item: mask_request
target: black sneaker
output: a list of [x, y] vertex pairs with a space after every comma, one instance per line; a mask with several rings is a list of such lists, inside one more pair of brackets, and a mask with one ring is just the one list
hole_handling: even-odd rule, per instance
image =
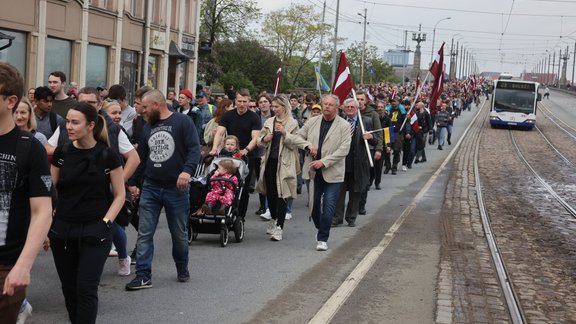
[[134, 249], [131, 254], [130, 256], [131, 260], [131, 265], [135, 265], [136, 263], [137, 258], [136, 257], [136, 249]]
[[131, 291], [143, 289], [152, 288], [152, 284], [151, 279], [143, 277], [144, 276], [136, 276], [132, 281], [127, 284], [126, 283], [125, 289], [129, 291]]
[[390, 168], [385, 168], [384, 173], [384, 174], [388, 174], [390, 172]]
[[184, 270], [184, 271], [179, 272], [177, 276], [177, 280], [180, 282], [188, 282], [190, 278], [189, 272], [188, 270]]
[[266, 208], [262, 207], [260, 207], [255, 213], [256, 215], [260, 215], [266, 212]]
[[392, 169], [392, 175], [397, 175], [397, 169]]

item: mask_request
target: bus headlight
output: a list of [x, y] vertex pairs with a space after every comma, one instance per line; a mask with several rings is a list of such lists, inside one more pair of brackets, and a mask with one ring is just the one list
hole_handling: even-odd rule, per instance
[[528, 119], [524, 122], [526, 123], [533, 124], [535, 124], [535, 120], [533, 119]]
[[490, 116], [490, 120], [493, 121], [500, 121], [501, 119], [499, 117], [495, 116]]

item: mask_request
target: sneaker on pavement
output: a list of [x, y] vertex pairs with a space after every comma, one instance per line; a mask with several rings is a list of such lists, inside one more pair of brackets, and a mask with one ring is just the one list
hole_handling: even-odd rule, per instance
[[117, 257], [118, 255], [117, 251], [114, 245], [113, 244], [109, 253], [109, 257]]
[[180, 282], [188, 282], [190, 279], [189, 271], [187, 270], [183, 270], [185, 271], [180, 271], [177, 275], [177, 280]]
[[136, 263], [136, 249], [134, 249], [131, 254], [130, 256], [131, 260], [131, 265], [135, 265]]
[[23, 324], [27, 321], [26, 320], [32, 313], [33, 308], [26, 298], [24, 299], [19, 312], [16, 324]]
[[152, 288], [152, 284], [151, 279], [141, 276], [136, 276], [132, 281], [127, 284], [126, 283], [125, 289], [131, 291], [143, 289]]
[[407, 168], [404, 164], [402, 167], [402, 170], [403, 172], [407, 172]]
[[276, 228], [276, 221], [270, 221], [267, 227], [266, 233], [269, 235], [273, 235], [274, 232]]
[[286, 213], [285, 218], [285, 220], [289, 220], [292, 219], [292, 213]]
[[130, 256], [126, 256], [128, 257], [122, 259], [118, 259], [119, 265], [118, 271], [118, 275], [122, 276], [126, 276], [130, 275], [131, 271], [130, 268], [131, 262], [131, 258]]
[[326, 242], [322, 241], [318, 241], [317, 243], [316, 250], [319, 251], [327, 251], [328, 247]]
[[271, 219], [271, 214], [269, 209], [265, 209], [267, 210], [262, 214], [260, 216], [261, 219], [266, 220], [271, 220], [272, 218]]
[[276, 241], [281, 241], [282, 239], [283, 230], [282, 229], [280, 226], [277, 226], [274, 230], [271, 236], [271, 240]]

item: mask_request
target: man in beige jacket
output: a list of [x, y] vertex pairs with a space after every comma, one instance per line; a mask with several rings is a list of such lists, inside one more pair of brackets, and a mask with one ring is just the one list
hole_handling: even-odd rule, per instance
[[286, 134], [285, 144], [293, 144], [308, 151], [303, 166], [303, 178], [312, 180], [311, 185], [312, 209], [311, 216], [318, 231], [316, 238], [317, 242], [316, 250], [325, 252], [328, 248], [327, 243], [337, 200], [344, 177], [345, 169], [345, 159], [349, 151], [351, 139], [351, 128], [349, 123], [338, 115], [339, 101], [338, 97], [334, 95], [324, 95], [321, 100], [322, 108], [322, 115], [308, 119], [304, 125], [295, 135]]

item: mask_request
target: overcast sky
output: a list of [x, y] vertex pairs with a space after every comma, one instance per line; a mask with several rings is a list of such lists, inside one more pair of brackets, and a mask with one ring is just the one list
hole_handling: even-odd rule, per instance
[[[339, 36], [347, 38], [348, 42], [362, 41], [363, 27], [361, 14], [367, 9], [367, 43], [378, 47], [381, 52], [403, 45], [404, 41], [404, 30], [408, 30], [408, 45], [411, 50], [415, 50], [416, 42], [411, 41], [411, 32], [418, 30], [418, 25], [422, 23], [422, 31], [427, 34], [426, 42], [421, 43], [422, 49], [422, 67], [428, 66], [431, 58], [433, 31], [435, 24], [443, 18], [452, 17], [437, 23], [434, 51], [438, 50], [442, 42], [446, 42], [444, 55], [448, 55], [452, 39], [465, 47], [474, 57], [481, 71], [492, 71], [509, 72], [518, 76], [525, 68], [529, 73], [541, 60], [555, 52], [557, 67], [560, 48], [564, 52], [569, 45], [570, 58], [568, 62], [568, 81], [572, 78], [573, 55], [576, 38], [576, 0], [380, 0], [340, 0]], [[324, 0], [295, 0], [289, 1], [267, 0], [257, 0], [264, 13], [289, 7], [290, 2], [315, 6], [317, 12], [321, 13]], [[326, 22], [334, 24], [337, 0], [326, 0]]]

